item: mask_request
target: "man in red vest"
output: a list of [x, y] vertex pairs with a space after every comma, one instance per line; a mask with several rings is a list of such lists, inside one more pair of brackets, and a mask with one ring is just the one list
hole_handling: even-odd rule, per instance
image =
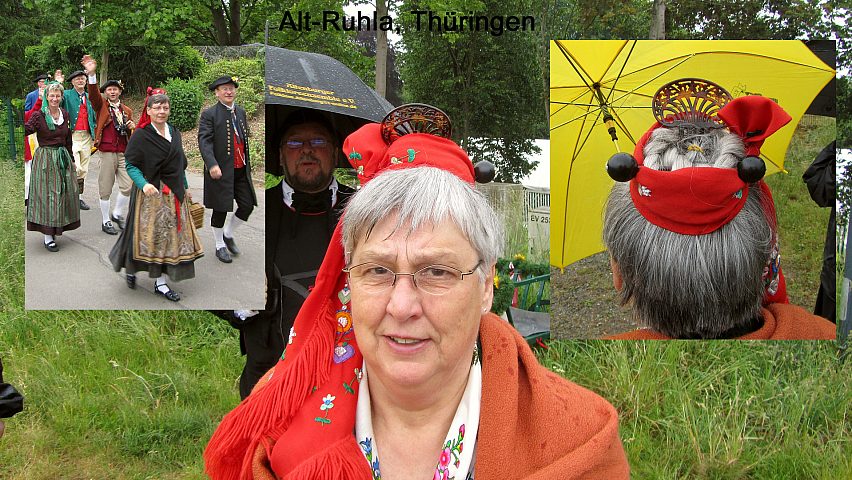
[[69, 125], [72, 130], [72, 153], [75, 164], [80, 195], [80, 210], [89, 210], [90, 208], [82, 199], [83, 189], [93, 147], [96, 117], [95, 112], [91, 104], [86, 90], [87, 76], [83, 70], [77, 70], [69, 75], [67, 79], [72, 84], [73, 88], [64, 90], [64, 95], [61, 106], [69, 112]]

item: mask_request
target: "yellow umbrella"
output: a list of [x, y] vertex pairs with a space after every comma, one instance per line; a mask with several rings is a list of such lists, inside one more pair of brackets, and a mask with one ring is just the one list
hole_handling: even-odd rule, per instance
[[[551, 42], [550, 55], [551, 203], [551, 265], [562, 268], [573, 262], [604, 250], [601, 240], [603, 206], [613, 183], [605, 169], [606, 160], [619, 151], [632, 153], [636, 143], [654, 122], [650, 99], [663, 84], [682, 78], [702, 78], [721, 85], [734, 96], [761, 95], [772, 98], [792, 116], [793, 121], [770, 137], [760, 151], [767, 165], [767, 174], [783, 171], [784, 157], [796, 125], [814, 98], [836, 73], [823, 63], [800, 41], [773, 41], [741, 40], [727, 41], [577, 40]], [[613, 142], [609, 130], [614, 131], [617, 140]], [[613, 117], [608, 126], [603, 119]]]

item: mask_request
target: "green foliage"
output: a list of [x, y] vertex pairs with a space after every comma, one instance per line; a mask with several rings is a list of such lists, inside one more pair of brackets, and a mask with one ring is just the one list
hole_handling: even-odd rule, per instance
[[718, 0], [710, 2], [702, 0], [680, 0], [666, 3], [666, 38], [677, 39], [784, 39], [808, 37], [813, 38], [830, 38], [833, 29], [832, 22], [826, 14], [830, 9], [825, 0], [777, 0], [769, 2], [762, 0]]
[[208, 85], [217, 78], [228, 75], [236, 78], [239, 85], [235, 101], [246, 110], [247, 116], [251, 117], [257, 113], [259, 106], [263, 104], [265, 87], [264, 78], [264, 69], [262, 61], [256, 58], [242, 58], [234, 60], [224, 60], [208, 65], [200, 79], [201, 83], [209, 93]]
[[270, 14], [269, 45], [294, 50], [307, 51], [326, 55], [339, 61], [348, 67], [369, 86], [373, 86], [375, 82], [374, 73], [374, 61], [364, 55], [364, 49], [355, 42], [355, 32], [338, 31], [333, 29], [323, 30], [315, 27], [308, 31], [304, 29], [299, 31], [288, 28], [278, 31], [285, 9], [295, 13], [302, 12], [310, 12], [315, 17], [324, 11], [333, 11], [342, 12], [343, 1], [337, 0], [299, 0], [282, 6]]
[[837, 140], [838, 148], [843, 149], [848, 149], [852, 148], [852, 83], [849, 76], [842, 76], [837, 78]]
[[495, 278], [494, 287], [494, 295], [492, 303], [491, 312], [495, 313], [499, 315], [507, 311], [511, 304], [514, 291], [514, 283], [510, 277], [504, 272], [498, 270]]
[[[543, 108], [546, 91], [541, 61], [533, 53], [538, 51], [541, 39], [538, 32], [506, 32], [498, 36], [483, 32], [468, 31], [451, 33], [416, 29], [414, 15], [402, 13], [398, 20], [403, 23], [400, 73], [404, 84], [403, 96], [406, 101], [432, 104], [444, 110], [453, 121], [453, 137], [477, 160], [488, 159], [497, 166], [497, 182], [515, 182], [534, 168], [525, 157], [536, 150], [533, 139], [548, 136]], [[466, 12], [471, 11], [489, 16], [515, 15], [533, 8], [528, 3], [518, 0], [508, 3], [488, 0], [472, 6], [448, 5], [444, 2], [404, 2], [400, 8], [401, 12], [409, 12], [417, 8], [439, 12], [451, 10]]]
[[164, 87], [168, 93], [170, 101], [171, 112], [169, 118], [169, 123], [173, 125], [180, 131], [187, 131], [196, 128], [204, 98], [201, 85], [195, 80], [185, 80], [177, 78], [173, 78], [168, 80]]
[[516, 273], [521, 275], [523, 278], [527, 278], [544, 275], [550, 273], [550, 267], [548, 263], [537, 263], [528, 261], [524, 254], [516, 254], [513, 258], [509, 259], [505, 258], [497, 259], [496, 267], [499, 272], [509, 273], [509, 264], [511, 263]]

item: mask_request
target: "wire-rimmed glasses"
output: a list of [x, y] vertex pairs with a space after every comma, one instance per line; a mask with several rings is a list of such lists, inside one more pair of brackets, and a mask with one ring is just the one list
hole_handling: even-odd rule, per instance
[[367, 293], [380, 293], [395, 285], [398, 276], [411, 276], [415, 287], [424, 292], [431, 295], [442, 295], [457, 286], [463, 281], [465, 276], [471, 275], [483, 264], [481, 259], [471, 270], [465, 272], [453, 267], [439, 264], [430, 265], [422, 268], [412, 273], [398, 273], [385, 266], [372, 262], [367, 262], [344, 268], [343, 272], [348, 273], [350, 284], [354, 287], [363, 289]]

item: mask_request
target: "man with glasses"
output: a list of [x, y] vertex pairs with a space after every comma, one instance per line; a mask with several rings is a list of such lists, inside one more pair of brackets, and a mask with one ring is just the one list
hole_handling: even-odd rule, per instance
[[232, 319], [232, 323], [241, 330], [241, 349], [247, 358], [240, 382], [240, 392], [242, 399], [246, 397], [262, 374], [277, 363], [289, 338], [294, 319], [313, 285], [338, 220], [349, 197], [354, 193], [353, 189], [338, 183], [332, 175], [341, 155], [340, 140], [326, 117], [314, 110], [302, 109], [292, 113], [286, 118], [278, 136], [272, 136], [278, 147], [278, 172], [268, 166], [270, 173], [283, 173], [283, 182], [266, 190], [266, 249], [267, 303], [265, 311], [243, 320]]
[[[234, 239], [236, 229], [246, 222], [257, 202], [251, 178], [246, 114], [244, 109], [234, 103], [238, 85], [237, 80], [229, 76], [222, 76], [213, 81], [208, 87], [214, 94], [219, 102], [202, 112], [199, 123], [198, 138], [199, 149], [206, 167], [204, 173], [204, 206], [213, 210], [211, 221], [217, 258], [224, 263], [232, 263], [232, 255], [239, 255], [240, 251]], [[234, 200], [237, 204], [237, 209], [226, 224], [227, 212], [233, 211]]]

